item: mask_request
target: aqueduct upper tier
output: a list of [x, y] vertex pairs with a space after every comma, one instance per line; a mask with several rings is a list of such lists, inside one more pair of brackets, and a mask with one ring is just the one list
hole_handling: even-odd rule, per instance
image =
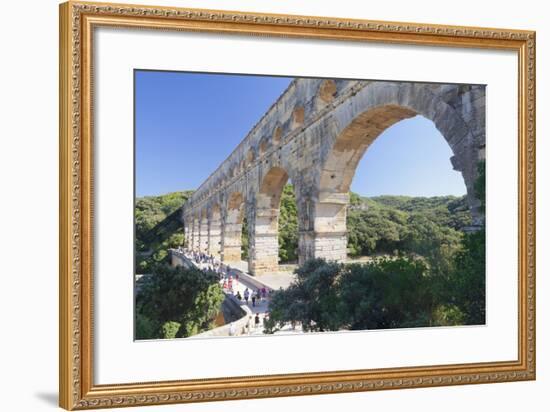
[[467, 189], [467, 197], [474, 222], [479, 222], [479, 203], [474, 192], [478, 161], [485, 156], [485, 87], [480, 85], [460, 85], [402, 82], [335, 80], [329, 79], [295, 79], [222, 164], [215, 170], [184, 205], [183, 218], [187, 246], [218, 256], [225, 262], [239, 261], [241, 254], [241, 234], [243, 218], [247, 217], [249, 236], [249, 270], [256, 274], [278, 270], [278, 224], [279, 202], [284, 185], [290, 179], [294, 186], [298, 212], [300, 262], [313, 257], [344, 261], [346, 257], [346, 209], [349, 199], [349, 190], [358, 163], [369, 146], [384, 130], [402, 119], [420, 115], [432, 121], [448, 143], [452, 151], [451, 164], [454, 169], [461, 172]]

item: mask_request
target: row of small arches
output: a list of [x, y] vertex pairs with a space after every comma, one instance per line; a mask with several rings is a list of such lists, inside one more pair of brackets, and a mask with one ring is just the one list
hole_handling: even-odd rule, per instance
[[[243, 173], [246, 169], [260, 157], [264, 156], [271, 147], [279, 146], [282, 142], [283, 134], [283, 127], [279, 124], [274, 127], [271, 138], [265, 137], [261, 139], [257, 148], [251, 147], [244, 158], [235, 166], [230, 169], [227, 177], [232, 178]], [[331, 79], [325, 79], [320, 84], [316, 98], [316, 109], [319, 110], [328, 104], [336, 97], [337, 91], [337, 86], [335, 81]], [[292, 118], [290, 127], [291, 131], [299, 127], [303, 126], [305, 119], [305, 106], [299, 105], [294, 108], [292, 114]], [[222, 184], [224, 179], [220, 179], [213, 185], [212, 189], [217, 190]], [[205, 199], [209, 195], [206, 192], [198, 201]]]
[[[245, 168], [257, 160], [257, 156], [262, 157], [270, 148], [269, 138], [265, 137], [261, 139], [257, 150], [253, 147], [248, 150], [245, 160], [242, 160], [237, 167], [233, 168], [230, 173], [230, 177], [233, 177], [243, 172]], [[317, 95], [318, 109], [324, 106], [332, 101], [336, 95], [337, 89], [335, 81], [330, 79], [322, 81]], [[291, 125], [291, 130], [294, 130], [304, 124], [305, 118], [305, 107], [300, 105], [293, 109]], [[283, 128], [278, 124], [273, 130], [271, 137], [272, 146], [278, 146], [282, 141]]]

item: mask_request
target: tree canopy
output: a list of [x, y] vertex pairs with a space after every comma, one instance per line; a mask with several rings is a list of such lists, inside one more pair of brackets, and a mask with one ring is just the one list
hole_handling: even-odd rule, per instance
[[168, 249], [180, 246], [184, 239], [183, 228], [180, 218], [181, 208], [185, 201], [192, 195], [192, 191], [170, 193], [159, 196], [149, 196], [135, 199], [135, 238], [136, 260], [136, 273], [149, 273], [154, 264], [167, 261]]
[[[304, 331], [352, 330], [451, 325], [479, 325], [485, 323], [486, 310], [485, 289], [485, 226], [468, 234], [456, 229], [471, 224], [464, 198], [447, 197], [427, 198], [412, 198], [400, 196], [387, 196], [365, 199], [351, 193], [348, 214], [349, 247], [354, 253], [385, 253], [365, 264], [342, 264], [316, 259], [307, 262], [296, 270], [296, 279], [286, 290], [280, 289], [272, 294], [269, 319], [266, 324], [265, 333], [273, 333], [288, 323], [301, 324]], [[485, 166], [480, 162], [475, 189], [483, 209], [485, 202]]]
[[213, 326], [213, 321], [220, 310], [224, 295], [218, 281], [218, 275], [211, 271], [203, 271], [197, 268], [171, 267], [163, 263], [151, 267], [152, 273], [139, 282], [136, 295], [136, 339], [187, 337], [209, 329]]

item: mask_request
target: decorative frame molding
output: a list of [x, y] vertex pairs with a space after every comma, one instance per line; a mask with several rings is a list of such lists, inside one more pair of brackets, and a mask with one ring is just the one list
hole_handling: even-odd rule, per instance
[[[535, 32], [530, 31], [375, 21], [190, 9], [71, 1], [60, 5], [60, 238], [60, 349], [59, 404], [67, 410], [79, 409], [286, 396], [513, 381], [535, 380]], [[93, 216], [92, 59], [92, 31], [96, 26], [106, 26], [288, 37], [378, 42], [437, 46], [511, 50], [517, 52], [519, 65], [519, 125], [518, 136], [519, 158], [519, 258], [518, 361], [294, 374], [109, 385], [93, 385], [93, 305], [92, 228]]]

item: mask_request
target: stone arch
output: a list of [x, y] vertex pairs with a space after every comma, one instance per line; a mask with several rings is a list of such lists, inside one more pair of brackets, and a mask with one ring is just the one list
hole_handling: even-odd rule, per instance
[[416, 116], [416, 112], [408, 108], [394, 105], [388, 105], [371, 109], [357, 116], [339, 135], [335, 140], [321, 172], [320, 185], [321, 192], [347, 193], [349, 189], [359, 162], [368, 148], [381, 133], [394, 124], [404, 119]]
[[[454, 154], [451, 160], [453, 168], [461, 172], [466, 185], [470, 206], [475, 213], [477, 201], [473, 192], [473, 187], [477, 173], [477, 161], [479, 153], [471, 152], [482, 147], [483, 142], [476, 143], [472, 131], [473, 125], [469, 125], [457, 110], [443, 100], [440, 93], [433, 93], [433, 85], [420, 83], [403, 83], [387, 85], [383, 83], [378, 83], [365, 88], [355, 96], [353, 104], [341, 106], [335, 115], [338, 119], [338, 127], [333, 134], [330, 147], [323, 159], [320, 188], [326, 185], [328, 178], [340, 180], [349, 187], [356, 166], [369, 145], [387, 128], [403, 119], [420, 115], [431, 121], [445, 139]], [[336, 165], [340, 162], [350, 162], [343, 175], [330, 178], [335, 172], [342, 169]]]
[[[294, 82], [260, 121], [259, 127], [253, 129], [236, 149], [224, 167], [214, 173], [184, 206], [190, 223], [191, 244], [199, 247], [199, 213], [205, 206], [218, 202], [221, 208], [222, 228], [222, 252], [227, 260], [240, 260], [240, 234], [245, 211], [250, 228], [249, 235], [253, 236], [257, 201], [261, 204], [266, 194], [261, 188], [264, 179], [274, 166], [281, 167], [289, 174], [294, 186], [298, 210], [299, 242], [299, 262], [311, 257], [321, 256], [333, 259], [345, 258], [346, 233], [345, 220], [345, 207], [348, 202], [348, 192], [357, 164], [374, 139], [386, 128], [405, 118], [420, 115], [432, 121], [451, 147], [453, 168], [460, 171], [465, 181], [474, 224], [477, 204], [473, 188], [477, 173], [477, 160], [482, 157], [485, 140], [485, 86], [374, 81], [301, 79]], [[267, 150], [277, 149], [275, 156], [264, 157], [254, 168], [247, 160], [248, 151], [253, 149], [254, 162], [259, 158], [263, 139], [268, 141]], [[316, 121], [305, 126], [305, 118], [316, 115]], [[239, 192], [240, 201], [236, 201], [232, 192]], [[228, 208], [228, 203], [241, 206]], [[230, 237], [235, 231], [239, 236]], [[292, 139], [284, 138], [290, 134]]]
[[327, 79], [322, 81], [319, 87], [317, 98], [317, 108], [319, 109], [325, 106], [329, 103], [335, 98], [337, 91], [337, 87], [335, 81], [331, 79]]
[[208, 253], [217, 259], [219, 259], [221, 255], [221, 239], [222, 233], [221, 210], [220, 206], [217, 202], [211, 207], [208, 222], [209, 220], [208, 236], [209, 234], [208, 245]]
[[268, 140], [264, 138], [262, 139], [261, 140], [259, 146], [259, 155], [260, 157], [264, 155], [267, 151], [269, 146]]
[[293, 130], [303, 125], [305, 120], [305, 109], [304, 107], [299, 105], [300, 106], [296, 106], [292, 113], [292, 125], [291, 127]]
[[274, 145], [278, 145], [281, 143], [282, 137], [282, 129], [280, 125], [278, 125], [274, 128], [273, 133], [272, 140]]
[[241, 239], [242, 229], [245, 207], [245, 196], [240, 192], [232, 192], [227, 199], [227, 206], [226, 206], [224, 223], [222, 229], [222, 246], [221, 250], [222, 260], [225, 262], [241, 262]]
[[252, 164], [256, 159], [256, 154], [254, 148], [250, 148], [247, 153], [246, 161], [246, 165], [244, 166], [248, 166]]
[[476, 154], [472, 152], [474, 138], [468, 125], [457, 111], [432, 92], [429, 84], [400, 84], [395, 86], [385, 85], [376, 85], [364, 89], [356, 95], [353, 104], [343, 106], [334, 114], [338, 121], [331, 143], [325, 154], [318, 177], [317, 192], [312, 219], [313, 234], [311, 238], [314, 244], [308, 246], [314, 256], [341, 261], [346, 259], [347, 234], [346, 229], [346, 208], [349, 201], [349, 190], [359, 162], [370, 145], [385, 129], [404, 119], [420, 115], [432, 121], [450, 146], [453, 153], [451, 162], [455, 170], [461, 171], [466, 186], [468, 199], [474, 222], [476, 221], [479, 202], [475, 197], [474, 184], [477, 173]]
[[255, 199], [255, 216], [250, 244], [250, 263], [249, 268], [251, 272], [255, 274], [270, 273], [278, 271], [279, 250], [278, 239], [278, 221], [280, 202], [284, 187], [289, 179], [289, 175], [286, 170], [278, 166], [274, 166], [264, 175]]

